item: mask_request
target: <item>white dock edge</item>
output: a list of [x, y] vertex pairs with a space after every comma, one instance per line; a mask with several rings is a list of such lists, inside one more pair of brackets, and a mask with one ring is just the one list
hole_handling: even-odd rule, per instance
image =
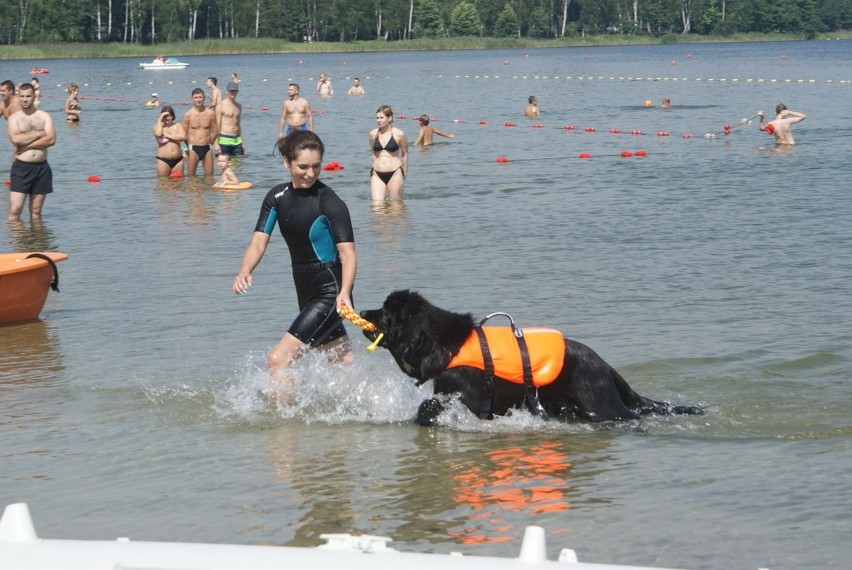
[[298, 568], [302, 570], [325, 570], [329, 568], [343, 568], [355, 570], [433, 570], [436, 566], [444, 570], [527, 570], [545, 568], [568, 568], [575, 570], [653, 570], [646, 567], [585, 563], [578, 562], [576, 552], [566, 548], [561, 551], [557, 561], [547, 559], [545, 530], [537, 525], [526, 528], [518, 558], [401, 552], [387, 546], [393, 539], [374, 535], [322, 534], [326, 544], [315, 548], [221, 544], [134, 541], [124, 537], [112, 541], [44, 539], [38, 537], [26, 503], [14, 503], [6, 507], [0, 520], [0, 570], [169, 570], [232, 570], [236, 568], [250, 568], [254, 570], [280, 570], [284, 568]]

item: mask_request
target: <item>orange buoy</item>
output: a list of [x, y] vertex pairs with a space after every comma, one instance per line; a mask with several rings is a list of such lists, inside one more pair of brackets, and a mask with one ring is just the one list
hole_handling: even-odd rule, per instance
[[175, 179], [179, 179], [183, 177], [183, 173], [181, 172], [173, 172], [169, 174], [170, 177]]
[[636, 156], [643, 157], [647, 155], [647, 152], [644, 150], [638, 150], [634, 152], [634, 156]]
[[501, 157], [497, 157], [496, 160], [497, 163], [508, 163], [509, 161], [508, 157], [502, 156]]
[[94, 175], [90, 175], [87, 179], [88, 182], [95, 183], [100, 182], [101, 180], [98, 176]]
[[592, 155], [588, 153], [580, 153], [578, 156], [578, 158], [583, 159], [588, 159], [592, 158]]
[[621, 157], [632, 157], [633, 155], [633, 153], [625, 150], [626, 151], [622, 151], [620, 154]]

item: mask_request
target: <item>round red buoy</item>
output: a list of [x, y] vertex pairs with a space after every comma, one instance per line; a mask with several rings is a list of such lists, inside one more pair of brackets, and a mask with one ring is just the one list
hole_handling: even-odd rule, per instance
[[11, 180], [9, 179], [5, 179], [4, 184], [7, 186], [11, 186]]
[[666, 131], [659, 131], [657, 134], [657, 136], [665, 137], [663, 136], [669, 136], [669, 133]]
[[261, 111], [269, 111], [270, 109], [269, 107], [265, 106], [260, 108]]
[[171, 178], [178, 179], [183, 177], [183, 173], [181, 172], [173, 172], [169, 175]]
[[634, 152], [634, 156], [638, 156], [643, 157], [647, 155], [647, 152], [644, 150], [638, 150]]
[[96, 183], [101, 181], [101, 180], [98, 176], [94, 175], [90, 175], [87, 179], [88, 182]]
[[502, 156], [501, 157], [497, 157], [496, 160], [497, 163], [508, 163], [509, 161], [508, 157]]
[[693, 135], [690, 133], [686, 133], [682, 135], [682, 138], [688, 139], [689, 138], [693, 138]]
[[620, 130], [618, 129], [610, 129], [609, 132], [613, 134], [619, 134], [620, 132]]
[[672, 64], [673, 66], [677, 64], [676, 60], [672, 60], [671, 62], [671, 66]]
[[729, 124], [725, 124], [724, 126], [724, 130], [729, 130], [731, 129], [731, 125]]
[[566, 130], [574, 130], [575, 128], [575, 126], [571, 125], [567, 125], [563, 127], [565, 131]]
[[544, 128], [544, 125], [540, 123], [537, 123], [532, 126], [535, 128]]
[[633, 155], [633, 153], [625, 150], [626, 151], [622, 151], [620, 154], [621, 157], [632, 157]]
[[513, 127], [516, 125], [513, 122], [509, 121], [508, 121], [504, 123], [504, 126], [509, 127]]
[[585, 132], [596, 132], [596, 128], [594, 127], [587, 127], [583, 130], [585, 130]]
[[504, 60], [503, 64], [505, 65], [509, 65], [509, 61], [508, 60]]
[[583, 159], [587, 159], [592, 158], [592, 155], [588, 153], [580, 153], [578, 156], [578, 158]]
[[397, 115], [397, 119], [406, 119], [406, 116], [404, 115]]
[[487, 124], [485, 120], [481, 120], [477, 123], [480, 125], [485, 125]]
[[631, 133], [631, 135], [641, 135], [644, 133], [640, 130], [632, 130]]

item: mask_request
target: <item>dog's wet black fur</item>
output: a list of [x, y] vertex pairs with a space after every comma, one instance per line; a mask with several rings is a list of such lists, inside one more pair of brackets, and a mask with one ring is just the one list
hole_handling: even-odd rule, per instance
[[[420, 383], [433, 379], [435, 396], [420, 404], [416, 420], [420, 425], [433, 425], [444, 408], [448, 395], [458, 394], [462, 403], [476, 415], [481, 415], [483, 400], [490, 399], [490, 417], [504, 415], [512, 409], [524, 407], [524, 389], [522, 385], [496, 378], [492, 383], [485, 382], [485, 372], [469, 367], [446, 368], [452, 356], [457, 353], [471, 332], [475, 324], [472, 315], [455, 313], [434, 306], [418, 293], [407, 290], [391, 292], [380, 309], [361, 311], [361, 316], [376, 325], [384, 335], [379, 345], [388, 349], [401, 369]], [[562, 371], [554, 382], [538, 389], [538, 398], [548, 417], [568, 421], [620, 421], [637, 419], [646, 414], [698, 414], [703, 412], [701, 407], [670, 404], [649, 399], [634, 392], [621, 375], [591, 349], [581, 343], [566, 338], [566, 352]], [[374, 342], [379, 333], [365, 331], [367, 338]]]

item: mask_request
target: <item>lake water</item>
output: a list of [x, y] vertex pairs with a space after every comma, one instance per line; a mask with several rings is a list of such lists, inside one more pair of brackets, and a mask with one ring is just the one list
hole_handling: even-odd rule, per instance
[[[192, 57], [187, 71], [141, 71], [134, 59], [2, 62], [2, 75], [21, 83], [32, 66], [45, 66], [43, 107], [57, 120], [58, 144], [49, 151], [57, 191], [46, 200], [43, 225], [1, 223], [0, 251], [51, 249], [70, 253], [38, 322], [0, 328], [0, 500], [29, 502], [40, 536], [51, 538], [223, 541], [251, 544], [315, 545], [324, 531], [390, 535], [401, 550], [516, 556], [526, 524], [546, 527], [550, 558], [563, 547], [576, 548], [581, 561], [701, 568], [841, 568], [850, 556], [852, 493], [852, 331], [852, 199], [848, 188], [852, 46], [847, 40], [819, 42], [586, 48], [510, 51]], [[316, 111], [316, 129], [327, 144], [326, 158], [346, 167], [322, 177], [351, 207], [358, 250], [357, 308], [374, 308], [395, 288], [415, 288], [439, 306], [476, 315], [506, 310], [522, 325], [551, 325], [596, 349], [644, 396], [708, 406], [705, 416], [651, 419], [614, 426], [544, 424], [524, 413], [489, 423], [456, 412], [438, 429], [417, 428], [411, 421], [429, 386], [417, 390], [382, 350], [369, 355], [356, 328], [357, 361], [337, 368], [309, 355], [298, 365], [299, 405], [281, 414], [264, 401], [265, 355], [297, 312], [286, 247], [275, 237], [248, 296], [235, 297], [229, 289], [267, 189], [285, 178], [278, 158], [271, 157], [280, 106], [289, 81], [298, 81]], [[222, 87], [233, 70], [240, 74], [247, 156], [238, 175], [256, 185], [250, 191], [216, 192], [208, 179], [156, 179], [151, 111], [141, 104], [153, 91], [183, 114], [192, 89], [214, 74]], [[378, 105], [390, 104], [411, 141], [417, 134], [414, 116], [427, 112], [456, 139], [412, 151], [404, 207], [370, 206], [368, 132]], [[779, 153], [749, 119], [781, 102], [809, 117], [793, 128], [798, 145]], [[78, 126], [63, 121], [64, 85], [79, 83], [85, 112]], [[321, 100], [312, 88], [320, 72], [331, 75], [337, 94]], [[536, 121], [520, 116], [529, 95], [536, 95], [543, 113]], [[357, 75], [368, 95], [350, 98], [344, 92]], [[642, 107], [666, 96], [672, 109]], [[647, 157], [620, 157], [640, 149]]]

